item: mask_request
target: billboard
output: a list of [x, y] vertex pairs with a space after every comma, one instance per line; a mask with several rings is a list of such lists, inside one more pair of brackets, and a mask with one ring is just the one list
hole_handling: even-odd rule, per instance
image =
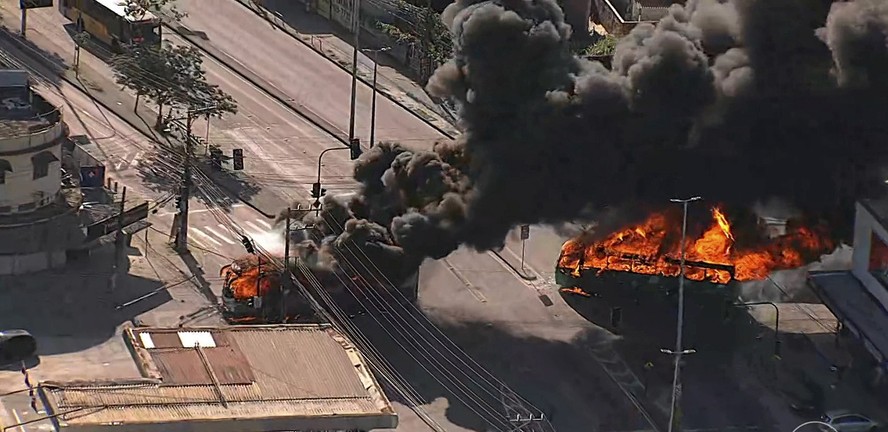
[[90, 167], [81, 167], [80, 172], [80, 186], [84, 188], [95, 187], [103, 187], [104, 183], [105, 170], [105, 166], [94, 166]]
[[[87, 242], [111, 233], [115, 231], [121, 227], [125, 227], [138, 221], [148, 218], [149, 205], [147, 201], [125, 212], [122, 217], [118, 214], [105, 219], [87, 227]], [[122, 219], [122, 223], [117, 223]]]

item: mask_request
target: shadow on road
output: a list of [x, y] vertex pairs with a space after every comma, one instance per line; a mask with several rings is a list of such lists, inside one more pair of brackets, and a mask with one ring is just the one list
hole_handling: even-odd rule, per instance
[[[10, 49], [4, 51], [13, 58], [21, 60], [22, 58], [34, 59], [42, 65], [42, 69], [49, 69], [32, 75], [32, 77], [38, 81], [57, 87], [62, 81], [60, 74], [69, 67], [65, 60], [55, 53], [44, 50], [32, 42], [23, 38], [19, 35], [17, 30], [11, 29], [4, 26], [0, 26], [0, 39], [8, 43]], [[10, 67], [17, 67], [17, 65], [7, 65]]]
[[70, 263], [64, 270], [44, 272], [20, 276], [0, 276], [0, 329], [26, 329], [38, 340], [38, 355], [51, 355], [79, 351], [101, 344], [113, 336], [119, 325], [143, 313], [171, 300], [170, 294], [164, 291], [132, 306], [118, 311], [115, 306], [153, 291], [162, 286], [163, 282], [128, 274], [129, 267], [122, 267], [117, 290], [111, 290], [110, 283], [113, 251], [112, 247], [103, 247], [90, 257]]
[[[479, 322], [466, 322], [459, 325], [439, 325], [440, 330], [458, 346], [439, 341], [440, 334], [417, 324], [408, 329], [391, 324], [378, 313], [354, 319], [372, 342], [416, 390], [427, 404], [440, 397], [446, 398], [449, 406], [445, 414], [448, 421], [458, 426], [475, 431], [504, 430], [501, 423], [493, 429], [479, 416], [500, 418], [505, 424], [511, 424], [516, 411], [507, 407], [512, 404], [503, 393], [504, 383], [545, 415], [556, 429], [568, 431], [595, 430], [637, 430], [645, 427], [643, 420], [615, 388], [614, 384], [585, 352], [585, 345], [601, 337], [589, 330], [570, 343], [514, 335], [495, 325]], [[420, 322], [426, 321], [419, 311], [412, 314]], [[387, 394], [398, 400], [393, 389], [387, 389]], [[492, 376], [482, 372], [479, 365], [491, 372]], [[383, 325], [376, 323], [373, 318], [379, 319]], [[408, 317], [406, 322], [415, 322]]]

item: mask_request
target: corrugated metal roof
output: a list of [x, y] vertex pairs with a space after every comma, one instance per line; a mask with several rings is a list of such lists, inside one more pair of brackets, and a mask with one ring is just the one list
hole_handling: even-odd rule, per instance
[[[341, 420], [342, 416], [373, 420], [382, 425], [397, 421], [393, 409], [362, 361], [359, 353], [343, 336], [327, 326], [308, 325], [246, 326], [215, 329], [132, 329], [129, 338], [144, 371], [160, 370], [164, 380], [158, 384], [97, 384], [53, 383], [42, 388], [52, 411], [89, 410], [89, 414], [67, 420], [68, 424], [127, 423], [161, 423], [170, 421], [227, 419], [250, 420], [269, 418], [315, 417]], [[209, 378], [209, 374], [196, 348], [170, 347], [179, 333], [188, 331], [212, 332], [215, 340], [227, 346], [216, 348], [200, 348], [218, 381], [218, 388]], [[154, 348], [145, 348], [142, 334], [149, 334]]]
[[340, 344], [328, 332], [305, 329], [293, 331], [238, 331], [229, 333], [229, 337], [239, 346], [253, 369], [257, 383], [266, 397], [274, 399], [354, 397], [367, 397], [368, 393], [356, 372], [354, 365]]

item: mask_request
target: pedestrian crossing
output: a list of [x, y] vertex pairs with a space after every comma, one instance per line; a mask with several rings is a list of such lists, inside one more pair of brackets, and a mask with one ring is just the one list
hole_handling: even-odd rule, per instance
[[[231, 246], [236, 246], [240, 247], [241, 243], [239, 234], [233, 231], [227, 226], [220, 223], [211, 223], [191, 224], [188, 229], [189, 233], [189, 243], [193, 243], [203, 248], [214, 250], [220, 248], [227, 248]], [[261, 218], [256, 218], [251, 220], [239, 220], [235, 222], [251, 238], [263, 236], [273, 230], [274, 226], [268, 221]]]

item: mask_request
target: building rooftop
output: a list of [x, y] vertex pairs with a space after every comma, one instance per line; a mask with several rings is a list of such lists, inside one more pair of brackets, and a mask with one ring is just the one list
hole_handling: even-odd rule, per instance
[[197, 430], [201, 425], [212, 431], [250, 431], [357, 429], [394, 428], [397, 424], [397, 416], [355, 347], [344, 337], [328, 325], [280, 325], [276, 326], [241, 326], [217, 328], [129, 328], [124, 336], [144, 378], [138, 381], [112, 382], [42, 382], [42, 394], [49, 410], [55, 414], [72, 413], [58, 417], [61, 428], [83, 428], [102, 425], [131, 426], [141, 431]]

